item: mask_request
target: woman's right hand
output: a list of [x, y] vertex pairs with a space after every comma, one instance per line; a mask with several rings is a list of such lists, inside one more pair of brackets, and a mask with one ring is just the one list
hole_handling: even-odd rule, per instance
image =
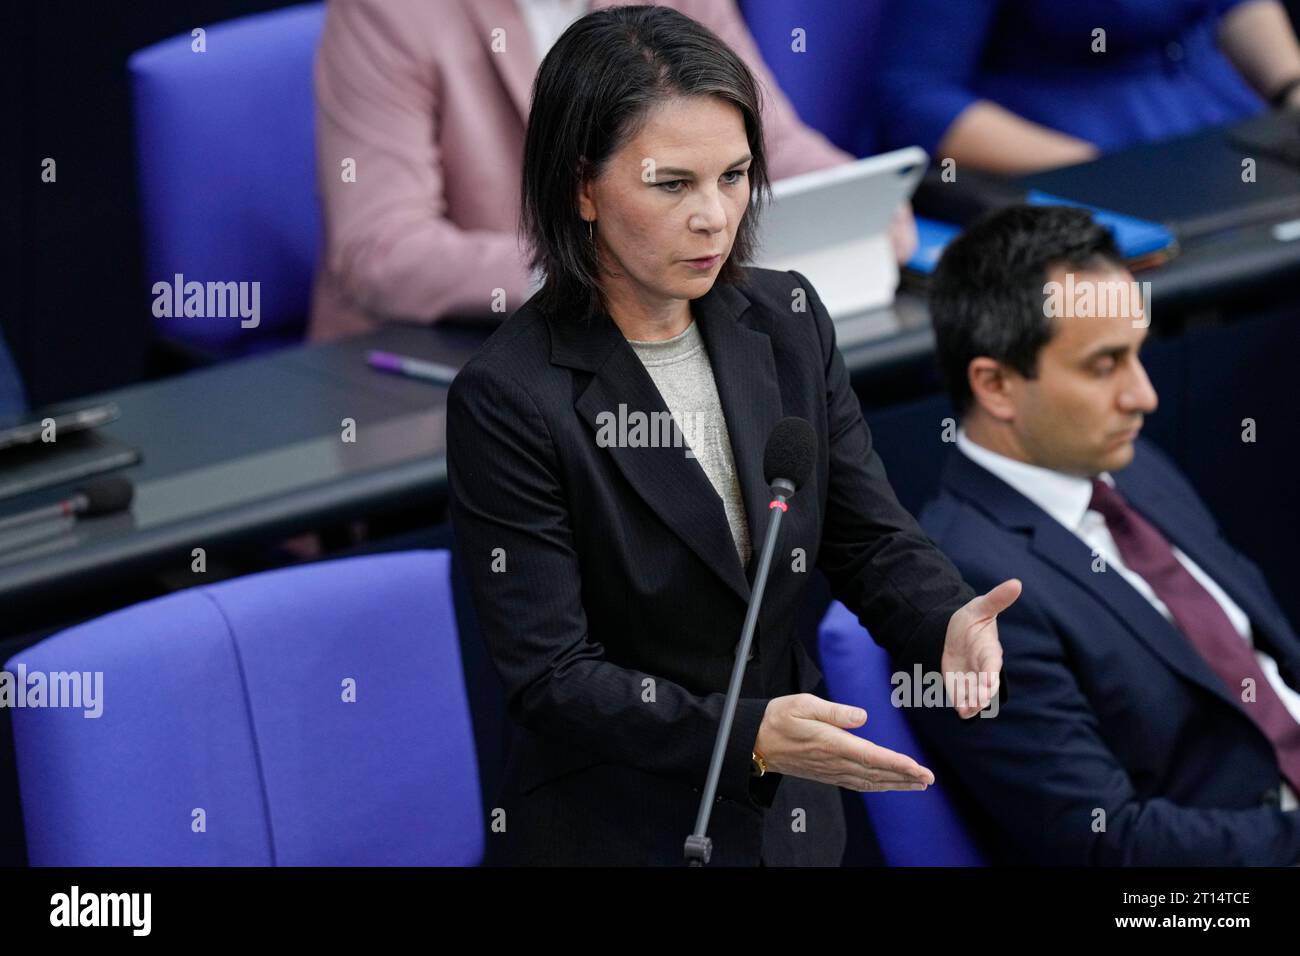
[[907, 756], [876, 745], [849, 732], [846, 728], [861, 726], [868, 717], [862, 709], [828, 701], [806, 692], [774, 698], [769, 701], [753, 747], [762, 756], [769, 771], [810, 779], [857, 791], [922, 790], [935, 781], [932, 772]]

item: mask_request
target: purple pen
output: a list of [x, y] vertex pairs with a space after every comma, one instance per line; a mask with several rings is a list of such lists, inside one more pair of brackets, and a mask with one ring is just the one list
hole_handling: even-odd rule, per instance
[[459, 370], [451, 366], [379, 350], [370, 350], [367, 355], [367, 364], [378, 370], [402, 375], [443, 385], [449, 385]]

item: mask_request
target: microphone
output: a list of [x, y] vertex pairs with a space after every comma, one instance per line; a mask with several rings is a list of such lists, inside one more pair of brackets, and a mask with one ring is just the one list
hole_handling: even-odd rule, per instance
[[813, 427], [806, 420], [796, 417], [787, 417], [779, 421], [771, 433], [765, 449], [764, 462], [764, 476], [775, 496], [780, 495], [782, 501], [795, 493], [807, 479], [811, 472], [817, 449], [817, 438]]
[[92, 517], [127, 510], [133, 498], [134, 489], [130, 480], [120, 476], [107, 476], [92, 480], [80, 488], [69, 498], [54, 504], [20, 513], [0, 519], [0, 533], [36, 523], [62, 517]]
[[787, 501], [806, 481], [811, 473], [817, 450], [817, 436], [811, 424], [797, 416], [780, 419], [769, 435], [764, 454], [764, 476], [773, 497], [769, 505], [769, 520], [739, 645], [736, 652], [721, 721], [717, 734], [693, 832], [685, 839], [684, 852], [689, 866], [702, 866], [710, 861], [712, 840], [706, 835], [727, 742], [730, 736], [744, 672], [782, 518], [788, 507]]

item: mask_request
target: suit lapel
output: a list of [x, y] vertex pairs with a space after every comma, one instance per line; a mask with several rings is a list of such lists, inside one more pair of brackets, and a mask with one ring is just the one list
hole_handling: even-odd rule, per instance
[[1087, 545], [1049, 516], [1045, 515], [1035, 528], [1032, 546], [1036, 553], [1108, 606], [1138, 639], [1175, 671], [1233, 706], [1233, 701], [1220, 679], [1196, 651], [1186, 637], [1159, 612], [1115, 570], [1092, 571], [1093, 556]]
[[527, 124], [532, 86], [539, 64], [527, 24], [514, 0], [462, 0], [463, 7], [468, 15], [491, 62], [523, 124]]
[[[695, 311], [713, 370], [716, 386], [727, 425], [748, 522], [753, 553], [759, 552], [767, 525], [771, 493], [763, 472], [763, 460], [769, 435], [782, 416], [782, 401], [771, 343], [770, 317], [758, 309], [745, 309], [749, 302], [732, 286], [715, 286], [718, 294], [711, 293], [695, 301]], [[751, 576], [758, 563], [751, 560], [749, 569]]]
[[944, 481], [953, 491], [1008, 528], [1030, 534], [1030, 550], [1111, 610], [1116, 619], [1170, 668], [1232, 706], [1236, 706], [1221, 681], [1184, 636], [1115, 570], [1093, 571], [1094, 555], [1084, 542], [1023, 495], [959, 451], [953, 449]]
[[1242, 570], [1231, 549], [1218, 535], [1214, 528], [1200, 527], [1200, 533], [1193, 533], [1185, 511], [1160, 487], [1143, 479], [1142, 475], [1131, 466], [1115, 474], [1117, 486], [1134, 507], [1212, 578], [1249, 617], [1257, 646], [1262, 644], [1277, 661], [1284, 674], [1295, 680], [1300, 670], [1300, 655], [1294, 645], [1281, 643], [1283, 639], [1273, 631], [1277, 625], [1276, 614], [1266, 596]]
[[[515, 0], [462, 0], [462, 4], [475, 28], [492, 64], [520, 118], [522, 124], [526, 125], [529, 117], [532, 87], [540, 64], [528, 26]], [[588, 10], [593, 11], [620, 4], [626, 0], [592, 0]], [[499, 52], [493, 49], [494, 31], [501, 29], [506, 49]]]
[[[746, 325], [746, 320], [761, 324], [761, 314], [749, 307], [749, 299], [735, 287], [716, 283], [708, 294], [692, 302], [692, 311], [711, 361], [722, 410], [725, 415], [754, 550], [758, 551], [766, 524], [768, 491], [761, 471], [766, 437], [781, 414], [781, 398], [768, 334]], [[618, 443], [603, 448], [638, 495], [673, 532], [744, 601], [750, 600], [749, 580], [741, 564], [721, 500], [697, 459], [685, 456], [686, 447], [632, 447]], [[552, 362], [594, 373], [578, 394], [574, 406], [597, 437], [603, 424], [620, 419], [620, 406], [628, 412], [665, 413], [669, 411], [646, 369], [611, 318], [601, 312], [585, 330], [577, 321], [551, 317]]]

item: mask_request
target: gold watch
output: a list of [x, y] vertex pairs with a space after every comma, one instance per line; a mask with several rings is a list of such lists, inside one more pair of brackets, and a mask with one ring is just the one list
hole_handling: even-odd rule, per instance
[[762, 777], [766, 772], [766, 764], [763, 758], [756, 749], [752, 753], [750, 774], [754, 777]]

